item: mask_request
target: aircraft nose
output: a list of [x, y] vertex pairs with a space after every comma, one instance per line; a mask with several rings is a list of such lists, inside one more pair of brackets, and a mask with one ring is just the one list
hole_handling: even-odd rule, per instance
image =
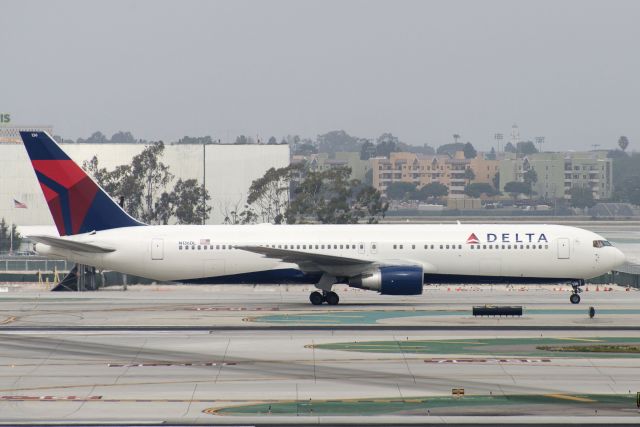
[[623, 264], [627, 261], [626, 258], [625, 254], [620, 250], [616, 248], [614, 248], [615, 250], [614, 258], [615, 264], [615, 266], [619, 266]]

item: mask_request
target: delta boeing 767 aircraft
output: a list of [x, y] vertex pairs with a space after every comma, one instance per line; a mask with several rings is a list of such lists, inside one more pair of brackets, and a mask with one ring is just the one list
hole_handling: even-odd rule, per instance
[[331, 288], [339, 283], [388, 295], [420, 295], [425, 283], [487, 284], [492, 283], [515, 284], [570, 283], [573, 287], [570, 303], [579, 304], [581, 287], [587, 279], [601, 275], [625, 262], [624, 254], [599, 235], [579, 228], [555, 225], [468, 224], [430, 225], [145, 225], [130, 216], [72, 160], [50, 136], [43, 132], [20, 132], [60, 237], [29, 236], [36, 243], [35, 252], [50, 257], [61, 257], [77, 263], [163, 281], [206, 284], [313, 284], [319, 289], [310, 295], [311, 304], [338, 304], [339, 297]]

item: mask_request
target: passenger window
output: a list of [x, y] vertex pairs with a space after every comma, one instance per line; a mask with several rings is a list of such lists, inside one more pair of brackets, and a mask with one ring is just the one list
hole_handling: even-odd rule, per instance
[[334, 244], [333, 247], [333, 249], [337, 249], [338, 247], [338, 246]]
[[325, 244], [321, 245], [321, 249], [325, 249], [325, 245], [323, 245]]
[[222, 248], [223, 250], [226, 249], [226, 245], [222, 245]]
[[397, 245], [394, 244], [393, 247], [393, 249], [397, 249]]
[[431, 249], [433, 250], [434, 249], [434, 245], [431, 245], [430, 248]]
[[189, 248], [189, 246], [185, 246], [185, 248], [183, 249], [188, 250]]
[[415, 249], [416, 246], [414, 245], [416, 244], [412, 245], [412, 249]]
[[443, 245], [440, 245], [440, 249], [443, 249]]
[[191, 250], [195, 250], [195, 245], [192, 245], [191, 248]]
[[428, 245], [424, 245], [424, 249], [427, 250], [428, 249]]
[[179, 247], [179, 250], [183, 250], [181, 249], [183, 248], [181, 244]]
[[462, 249], [462, 245], [458, 245], [458, 249]]
[[448, 249], [449, 249], [449, 245], [446, 245], [445, 248]]
[[482, 249], [486, 249], [487, 248], [485, 244], [484, 246], [483, 244]]
[[403, 249], [403, 245], [399, 245], [399, 249]]
[[340, 248], [341, 249], [343, 249], [343, 245], [341, 243]]
[[489, 249], [492, 249], [493, 247], [493, 245], [489, 245]]

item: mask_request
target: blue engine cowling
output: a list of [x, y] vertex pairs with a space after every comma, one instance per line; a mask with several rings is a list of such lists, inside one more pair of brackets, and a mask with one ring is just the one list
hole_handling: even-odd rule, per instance
[[373, 290], [377, 291], [384, 295], [417, 295], [422, 294], [423, 286], [423, 268], [416, 266], [387, 266], [350, 278], [348, 284], [352, 287]]

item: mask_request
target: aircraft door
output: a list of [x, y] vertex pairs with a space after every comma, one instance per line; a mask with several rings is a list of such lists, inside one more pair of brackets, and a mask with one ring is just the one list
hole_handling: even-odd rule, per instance
[[164, 255], [164, 243], [163, 239], [159, 238], [153, 238], [151, 244], [151, 259], [154, 260], [162, 260]]
[[558, 259], [569, 259], [570, 257], [570, 242], [568, 238], [558, 238], [557, 242], [558, 248]]

